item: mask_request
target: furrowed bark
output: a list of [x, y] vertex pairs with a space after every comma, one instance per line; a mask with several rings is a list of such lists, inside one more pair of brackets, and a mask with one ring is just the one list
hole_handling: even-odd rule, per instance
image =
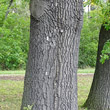
[[30, 41], [30, 47], [27, 67], [24, 84], [24, 90], [22, 102], [21, 110], [23, 110], [23, 107], [27, 107], [29, 105], [33, 105], [33, 106], [32, 110], [77, 110], [77, 73], [78, 53], [79, 49], [80, 33], [82, 25], [83, 9], [82, 2], [84, 1], [80, 0], [31, 0], [30, 5], [31, 14]]
[[86, 107], [90, 110], [110, 110], [110, 60], [108, 60], [103, 64], [100, 63], [100, 58], [101, 52], [103, 48], [105, 42], [110, 39], [110, 30], [107, 31], [103, 25], [102, 26], [100, 31], [99, 40], [98, 51], [97, 56], [97, 60], [95, 72], [92, 85], [91, 88], [88, 98], [85, 103], [84, 106], [85, 107]]

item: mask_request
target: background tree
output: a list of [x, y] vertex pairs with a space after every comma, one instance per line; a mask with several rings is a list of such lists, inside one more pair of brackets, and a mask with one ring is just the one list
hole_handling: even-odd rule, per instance
[[110, 86], [109, 88], [110, 84], [110, 70], [109, 72], [110, 64], [110, 60], [105, 61], [105, 62], [103, 65], [100, 61], [101, 52], [103, 49], [103, 47], [105, 43], [109, 38], [110, 40], [110, 30], [107, 31], [103, 25], [101, 28], [101, 29], [99, 37], [99, 42], [98, 51], [97, 60], [95, 72], [93, 81], [89, 95], [87, 100], [84, 106], [90, 109], [97, 110], [95, 109], [100, 110], [109, 110], [110, 108], [110, 100], [109, 102], [110, 98]]
[[79, 0], [64, 0], [60, 1], [52, 0], [40, 0], [42, 1], [36, 0], [31, 0], [30, 5], [31, 14], [30, 43], [30, 47], [28, 61], [25, 78], [24, 85], [24, 90], [22, 103], [21, 110], [23, 110], [23, 107], [27, 107], [29, 105], [33, 105], [32, 110], [77, 110], [77, 72], [78, 54], [80, 37], [80, 33], [82, 25], [83, 9], [82, 5], [83, 1]]
[[[91, 88], [88, 98], [85, 103], [84, 106], [91, 110], [110, 110], [110, 86], [109, 88], [110, 84], [110, 60], [106, 60], [105, 63], [102, 64], [100, 61], [101, 57], [101, 52], [105, 52], [105, 50], [103, 50], [104, 45], [110, 38], [110, 25], [109, 21], [110, 17], [110, 5], [109, 3], [105, 3], [103, 6], [101, 3], [102, 9], [102, 17], [104, 18], [103, 20], [103, 24], [102, 24], [99, 36], [99, 42], [98, 47], [97, 60], [95, 72], [92, 85]], [[110, 47], [106, 47], [109, 46], [110, 46], [110, 45], [108, 45], [105, 47], [109, 49]], [[103, 56], [107, 58], [109, 57]], [[101, 61], [103, 62], [103, 58]], [[107, 44], [109, 44], [108, 42]]]

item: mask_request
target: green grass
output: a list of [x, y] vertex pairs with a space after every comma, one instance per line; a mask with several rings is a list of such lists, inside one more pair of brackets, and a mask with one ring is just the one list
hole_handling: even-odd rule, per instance
[[94, 73], [95, 69], [93, 68], [87, 68], [83, 69], [78, 69], [78, 73]]
[[[23, 87], [23, 81], [16, 81], [4, 80], [0, 80], [0, 110], [20, 110], [21, 101], [22, 97]], [[92, 77], [90, 76], [78, 76], [78, 99], [79, 109], [77, 110], [87, 110], [82, 108], [81, 107], [84, 103], [88, 95], [92, 80]]]
[[0, 80], [0, 110], [20, 110], [21, 101], [23, 89], [23, 81], [16, 81], [4, 80]]
[[86, 100], [89, 93], [92, 81], [93, 77], [92, 79], [92, 76], [78, 76], [78, 103], [79, 107], [78, 110], [87, 110], [80, 107], [84, 104], [84, 103]]
[[[8, 70], [10, 71], [0, 71], [0, 74], [25, 74], [25, 70], [12, 70], [14, 71], [10, 70], [12, 71]], [[85, 69], [78, 69], [78, 73], [94, 73], [94, 68], [87, 68]]]
[[12, 70], [14, 71], [10, 70], [8, 71], [4, 70], [6, 71], [0, 71], [0, 74], [25, 74], [25, 70]]

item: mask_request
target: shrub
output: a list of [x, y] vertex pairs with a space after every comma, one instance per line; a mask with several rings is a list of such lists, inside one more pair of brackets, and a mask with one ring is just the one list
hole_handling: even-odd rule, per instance
[[[26, 63], [27, 59], [28, 46], [29, 42], [29, 15], [22, 14], [24, 13], [19, 11], [22, 10], [22, 6], [22, 5], [25, 5], [28, 7], [27, 3], [22, 4], [17, 5], [17, 3], [15, 8], [12, 4], [12, 6], [8, 15], [6, 19], [5, 20], [5, 16], [7, 9], [7, 4], [6, 6], [4, 5], [8, 3], [7, 2], [3, 2], [2, 5], [2, 7], [0, 7], [0, 16], [2, 16], [2, 18], [0, 20], [0, 45], [1, 43], [0, 50], [0, 69], [16, 69], [25, 68]], [[15, 4], [17, 2], [14, 2], [14, 6]]]
[[90, 12], [90, 16], [88, 19], [88, 15], [86, 12], [84, 15], [84, 21], [82, 30], [81, 35], [80, 45], [79, 52], [79, 67], [82, 68], [89, 66], [90, 67], [94, 67], [96, 63], [97, 48], [98, 46], [98, 39], [100, 28], [100, 23], [97, 22], [96, 13], [97, 15], [96, 11], [92, 11]]

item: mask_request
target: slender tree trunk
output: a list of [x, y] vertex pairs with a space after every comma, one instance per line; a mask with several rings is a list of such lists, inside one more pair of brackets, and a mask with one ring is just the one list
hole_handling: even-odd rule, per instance
[[87, 100], [85, 104], [83, 105], [86, 107], [91, 110], [110, 110], [110, 60], [108, 60], [103, 64], [100, 63], [100, 58], [101, 52], [103, 48], [105, 42], [109, 39], [110, 39], [110, 30], [108, 31], [103, 27], [105, 26], [102, 26], [100, 31], [99, 40], [98, 50], [97, 59], [96, 67], [93, 81], [91, 89]]
[[28, 61], [25, 78], [24, 85], [24, 90], [22, 102], [21, 110], [23, 110], [23, 107], [27, 107], [29, 105], [33, 105], [33, 106], [32, 110], [77, 110], [77, 72], [78, 54], [80, 37], [80, 33], [82, 25], [82, 17], [83, 13], [82, 0], [31, 0], [30, 6], [31, 14], [30, 40], [30, 47]]

